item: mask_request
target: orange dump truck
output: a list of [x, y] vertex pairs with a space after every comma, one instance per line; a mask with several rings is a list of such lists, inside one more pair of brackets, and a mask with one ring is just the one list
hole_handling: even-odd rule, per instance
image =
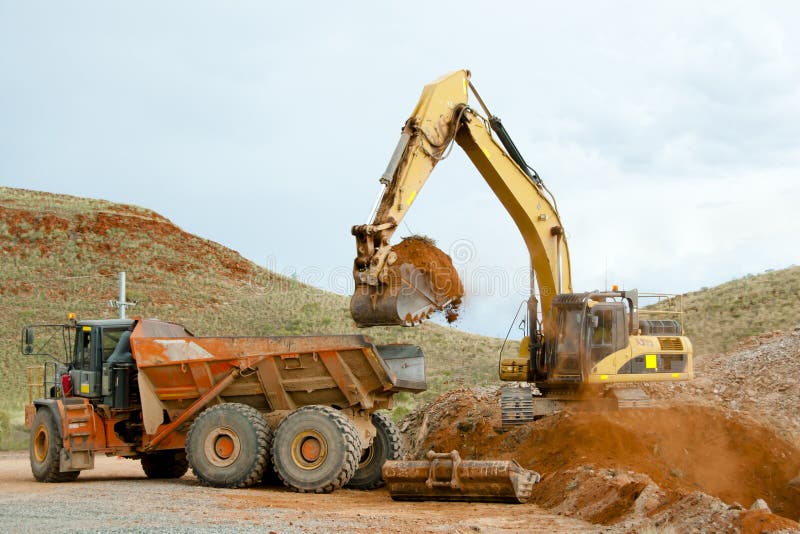
[[274, 471], [287, 487], [300, 492], [329, 492], [344, 486], [367, 489], [383, 484], [381, 469], [385, 461], [399, 458], [400, 436], [391, 420], [378, 410], [390, 408], [395, 391], [419, 392], [426, 388], [424, 358], [420, 348], [410, 345], [376, 345], [362, 335], [263, 337], [194, 337], [184, 326], [156, 320], [135, 318], [127, 319], [74, 321], [63, 325], [34, 325], [23, 328], [21, 346], [24, 355], [50, 354], [35, 338], [36, 329], [57, 329], [46, 338], [63, 340], [64, 358], [28, 369], [29, 401], [25, 413], [26, 426], [30, 429], [30, 462], [36, 480], [54, 482], [74, 480], [82, 470], [92, 469], [96, 453], [141, 459], [145, 474], [151, 478], [178, 478], [190, 467], [201, 483], [221, 487], [244, 487], [256, 484]]

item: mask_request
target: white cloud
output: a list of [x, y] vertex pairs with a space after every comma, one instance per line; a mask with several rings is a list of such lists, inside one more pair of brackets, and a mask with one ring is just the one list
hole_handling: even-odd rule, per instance
[[[112, 5], [100, 2], [44, 9], [22, 3], [0, 5], [0, 179], [4, 184], [131, 202], [156, 209], [189, 230], [231, 246], [257, 262], [330, 273], [320, 285], [339, 288], [355, 252], [349, 226], [363, 222], [400, 129], [424, 84], [446, 71], [467, 66], [491, 110], [502, 118], [521, 150], [556, 194], [570, 240], [576, 290], [593, 289], [608, 282], [682, 292], [751, 272], [798, 263], [798, 252], [791, 246], [800, 228], [794, 205], [800, 197], [796, 177], [800, 156], [800, 37], [792, 24], [800, 15], [797, 3], [643, 3], [563, 4], [501, 2], [489, 13], [478, 3], [448, 2], [419, 4], [331, 3], [281, 4], [244, 3], [222, 9], [211, 3]], [[464, 239], [474, 243], [475, 257], [465, 268], [515, 274], [528, 265], [527, 252], [512, 222], [464, 156], [456, 152], [437, 169], [406, 221], [411, 230], [436, 237], [445, 248]], [[479, 295], [467, 306], [462, 327], [485, 333], [503, 333], [525, 288], [506, 297]]]

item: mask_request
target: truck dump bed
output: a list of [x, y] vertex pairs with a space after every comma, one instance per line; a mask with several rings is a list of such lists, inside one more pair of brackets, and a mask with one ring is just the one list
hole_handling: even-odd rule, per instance
[[355, 335], [253, 337], [196, 337], [179, 325], [153, 320], [139, 320], [130, 338], [133, 355], [137, 363], [146, 431], [153, 435], [163, 420], [163, 409], [173, 418], [215, 388], [222, 388], [213, 395], [227, 402], [241, 402], [266, 411], [286, 411], [311, 404], [332, 406], [342, 409], [351, 407], [372, 410], [388, 407], [392, 394], [401, 391], [418, 392], [426, 389], [424, 357], [419, 347], [411, 345], [375, 345], [365, 336]]

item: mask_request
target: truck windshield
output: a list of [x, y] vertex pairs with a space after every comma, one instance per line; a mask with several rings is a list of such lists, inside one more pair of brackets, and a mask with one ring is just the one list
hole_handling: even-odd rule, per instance
[[102, 335], [102, 361], [106, 362], [116, 347], [122, 334], [127, 330], [123, 329], [114, 330], [104, 329]]

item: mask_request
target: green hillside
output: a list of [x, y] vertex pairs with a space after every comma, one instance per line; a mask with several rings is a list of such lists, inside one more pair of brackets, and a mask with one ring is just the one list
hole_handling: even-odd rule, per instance
[[[356, 330], [348, 312], [348, 297], [331, 294], [268, 271], [220, 245], [185, 232], [160, 215], [149, 210], [97, 200], [0, 187], [0, 373], [4, 378], [4, 387], [0, 391], [0, 410], [19, 415], [26, 395], [25, 367], [37, 361], [19, 354], [19, 335], [23, 325], [36, 322], [65, 322], [68, 312], [75, 312], [79, 318], [113, 317], [116, 312], [108, 307], [107, 301], [117, 297], [117, 271], [127, 271], [128, 297], [139, 303], [130, 314], [181, 322], [197, 335], [301, 335], [363, 332], [379, 342], [407, 342], [421, 345], [427, 356], [430, 390], [424, 399], [461, 383], [485, 383], [496, 380], [496, 357], [501, 341], [461, 332], [457, 330], [428, 323], [418, 328], [375, 328]], [[401, 402], [411, 402], [407, 395]]]
[[[349, 315], [347, 297], [331, 294], [268, 271], [220, 245], [185, 232], [160, 215], [145, 209], [98, 200], [0, 187], [0, 376], [4, 378], [0, 394], [0, 448], [10, 420], [19, 420], [27, 394], [25, 368], [38, 360], [19, 354], [19, 332], [26, 323], [64, 323], [69, 311], [81, 318], [114, 317], [106, 302], [116, 297], [118, 270], [128, 272], [128, 297], [139, 302], [132, 314], [180, 322], [198, 335], [266, 335], [366, 333], [378, 342], [403, 342], [419, 344], [426, 353], [430, 390], [415, 400], [406, 395], [399, 397], [400, 411], [458, 385], [496, 383], [497, 352], [502, 340], [469, 334], [429, 323], [417, 328], [386, 328], [356, 329]], [[789, 329], [800, 324], [800, 266], [748, 277], [684, 295], [687, 332], [693, 339], [696, 355], [728, 350], [744, 337], [776, 329]]]
[[800, 267], [792, 267], [756, 275], [750, 275], [713, 287], [684, 295], [683, 300], [686, 313], [686, 331], [692, 340], [697, 354], [708, 354], [728, 351], [744, 338], [775, 330], [790, 330], [800, 325]]

